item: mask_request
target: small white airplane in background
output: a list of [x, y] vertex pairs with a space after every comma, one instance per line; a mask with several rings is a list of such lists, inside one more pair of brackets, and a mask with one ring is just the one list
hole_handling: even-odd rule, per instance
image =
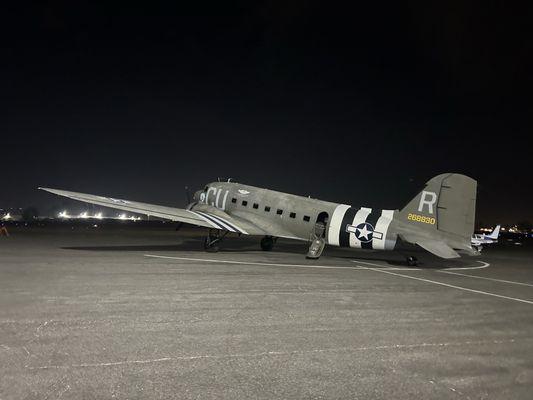
[[478, 251], [482, 251], [483, 245], [486, 245], [496, 243], [497, 244], [501, 225], [497, 225], [494, 229], [490, 234], [474, 234], [471, 239], [471, 243], [472, 247]]

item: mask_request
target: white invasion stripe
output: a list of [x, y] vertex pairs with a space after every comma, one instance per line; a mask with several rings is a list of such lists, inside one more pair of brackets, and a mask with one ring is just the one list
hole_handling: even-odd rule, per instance
[[328, 233], [328, 244], [336, 246], [339, 246], [339, 239], [341, 226], [343, 218], [346, 212], [350, 207], [349, 205], [339, 204], [335, 209], [331, 218]]
[[[365, 222], [368, 216], [372, 211], [372, 209], [371, 208], [361, 207], [357, 212], [353, 220], [352, 225], [355, 226]], [[349, 238], [349, 246], [353, 248], [361, 248], [361, 243], [356, 237], [354, 233], [350, 233]]]
[[218, 189], [218, 191], [216, 197], [215, 203], [215, 207], [220, 208], [219, 203], [220, 193], [221, 195], [222, 189]]
[[385, 245], [387, 232], [390, 224], [392, 220], [394, 212], [393, 210], [382, 210], [382, 213], [376, 224], [374, 228], [376, 232], [382, 233], [381, 238], [373, 237], [372, 244], [372, 248], [381, 250], [385, 249]]
[[228, 229], [234, 232], [238, 232], [241, 233], [240, 229], [238, 228], [234, 225], [216, 215], [212, 214], [205, 213], [205, 214], [224, 226], [228, 227]]
[[381, 270], [383, 269], [363, 267], [373, 271], [392, 275], [409, 279], [411, 279], [434, 284], [446, 287], [452, 288], [469, 292], [479, 294], [505, 299], [528, 304], [533, 305], [533, 301], [516, 298], [508, 296], [501, 295], [489, 292], [478, 290], [468, 288], [449, 284], [437, 281], [422, 278], [411, 276], [389, 271]]
[[225, 210], [226, 208], [226, 202], [229, 191], [227, 189], [223, 198], [222, 210]]
[[214, 216], [213, 214], [212, 218], [213, 217], [217, 220], [219, 220], [232, 227], [237, 231], [244, 234], [249, 234], [245, 230], [235, 225], [234, 223], [230, 222], [223, 218], [219, 216]]
[[203, 216], [208, 219], [212, 219], [213, 220], [219, 224], [224, 228], [232, 232], [236, 232], [234, 228], [233, 230], [233, 227], [226, 224], [221, 221], [213, 215], [211, 214], [198, 211], [196, 212], [200, 214]]
[[207, 222], [215, 228], [218, 229], [220, 229], [220, 226], [217, 225], [203, 216], [193, 211], [189, 210], [186, 211], [188, 211], [194, 215], [198, 217]]

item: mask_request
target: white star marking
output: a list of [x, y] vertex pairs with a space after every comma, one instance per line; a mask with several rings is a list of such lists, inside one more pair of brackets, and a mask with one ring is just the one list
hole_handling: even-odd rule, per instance
[[359, 232], [359, 238], [365, 238], [365, 240], [368, 240], [368, 235], [372, 232], [368, 230], [366, 225], [364, 225], [362, 229], [360, 228], [358, 228]]

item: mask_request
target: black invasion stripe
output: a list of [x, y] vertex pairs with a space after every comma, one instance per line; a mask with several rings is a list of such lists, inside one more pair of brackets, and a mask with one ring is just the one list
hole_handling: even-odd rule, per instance
[[340, 227], [339, 238], [339, 247], [349, 247], [349, 237], [350, 233], [346, 231], [347, 226], [352, 224], [355, 216], [358, 210], [352, 207], [350, 207], [345, 213]]
[[[377, 211], [372, 211], [367, 217], [365, 222], [371, 224], [374, 229], [375, 229], [377, 222], [383, 212], [380, 210], [375, 210]], [[361, 244], [361, 248], [364, 249], [371, 249], [373, 248], [372, 244], [372, 240], [369, 242], [362, 242]]]
[[[196, 211], [199, 214], [217, 223], [223, 227], [223, 229], [228, 230], [228, 226], [230, 231], [237, 232], [234, 226], [222, 220], [218, 217], [214, 215], [208, 214], [204, 212]], [[239, 230], [238, 232], [241, 233]]]
[[218, 221], [222, 224], [222, 223], [226, 225], [235, 230], [235, 232], [242, 233], [241, 229], [240, 229], [231, 223], [226, 220], [225, 220], [218, 216], [214, 215], [208, 215], [210, 216]]
[[215, 220], [209, 216], [209, 215], [197, 212], [194, 212], [202, 216], [214, 224], [220, 228], [218, 229], [225, 230], [229, 230], [223, 226]]

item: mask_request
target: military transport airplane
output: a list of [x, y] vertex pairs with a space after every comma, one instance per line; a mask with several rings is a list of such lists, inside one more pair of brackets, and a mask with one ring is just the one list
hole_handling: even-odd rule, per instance
[[[307, 258], [319, 258], [326, 244], [348, 248], [390, 250], [399, 249], [405, 243], [418, 246], [442, 258], [460, 258], [458, 251], [470, 254], [476, 253], [470, 245], [474, 227], [477, 182], [466, 176], [454, 173], [446, 173], [437, 176], [428, 181], [423, 189], [402, 210], [380, 210], [364, 207], [358, 208], [348, 205], [319, 200], [231, 182], [212, 182], [194, 194], [193, 201], [184, 209], [48, 188], [38, 188], [55, 194], [84, 202], [209, 228], [204, 244], [206, 251], [217, 251], [219, 242], [230, 232], [245, 235], [262, 236], [261, 248], [267, 251], [272, 249], [278, 237], [310, 242]], [[407, 259], [408, 265], [417, 265], [417, 259], [410, 255]]]

